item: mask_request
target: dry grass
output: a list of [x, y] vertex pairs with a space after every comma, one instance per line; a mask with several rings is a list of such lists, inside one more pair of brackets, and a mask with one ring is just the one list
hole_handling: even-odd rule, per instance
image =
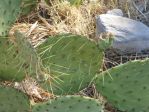
[[[52, 5], [51, 6], [46, 4], [43, 2], [39, 3], [38, 6], [37, 10], [26, 17], [22, 17], [17, 21], [19, 22], [15, 24], [11, 31], [12, 34], [16, 29], [19, 30], [24, 33], [28, 33], [28, 35], [32, 40], [33, 41], [40, 39], [46, 36], [53, 35], [61, 33], [70, 33], [82, 35], [89, 37], [94, 38], [95, 34], [95, 16], [100, 14], [102, 13], [106, 13], [106, 12], [108, 9], [101, 2], [97, 3], [84, 3], [79, 7], [72, 6], [66, 1], [61, 2], [55, 1], [56, 2], [51, 2]], [[37, 20], [38, 22], [38, 24], [36, 24]]]

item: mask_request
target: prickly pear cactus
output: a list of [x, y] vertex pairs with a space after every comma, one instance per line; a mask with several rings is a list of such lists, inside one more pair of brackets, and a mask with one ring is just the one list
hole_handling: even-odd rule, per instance
[[42, 69], [41, 71], [42, 68], [40, 58], [38, 58], [38, 56], [35, 50], [31, 44], [23, 34], [17, 31], [15, 33], [15, 42], [19, 52], [19, 55], [25, 60], [26, 64], [30, 69], [30, 72], [29, 73], [33, 75], [39, 80], [45, 80], [44, 74], [41, 73]]
[[63, 96], [61, 97], [60, 97], [54, 100], [51, 100], [47, 102], [42, 104], [38, 104], [33, 107], [33, 112], [103, 112], [101, 104], [100, 104], [97, 100], [85, 97], [75, 96]]
[[10, 87], [6, 87], [0, 86], [0, 112], [29, 112], [30, 110], [30, 102], [27, 96], [21, 92], [17, 90]]
[[28, 42], [27, 37], [24, 37], [26, 36], [18, 31], [16, 31], [15, 34], [15, 40], [14, 40], [17, 47], [20, 52], [20, 56], [21, 54], [23, 58], [27, 58], [25, 59], [33, 65], [31, 66], [36, 66], [38, 62], [38, 57], [33, 47], [29, 41]]
[[48, 40], [41, 45], [37, 47], [37, 51], [39, 54], [42, 60], [44, 66], [49, 69], [51, 77], [50, 80], [42, 85], [51, 91], [52, 91], [56, 94], [64, 94], [77, 92], [87, 86], [95, 75], [98, 70], [101, 66], [103, 58], [103, 51], [99, 49], [97, 44], [93, 41], [90, 40], [85, 37], [79, 36], [77, 35], [67, 34], [65, 35], [60, 35], [53, 37], [49, 37]]
[[0, 40], [0, 75], [0, 79], [3, 80], [20, 81], [26, 77], [24, 76], [28, 76], [31, 75], [36, 77], [37, 75], [39, 78], [40, 70], [40, 61], [39, 63], [38, 58], [35, 51], [34, 50], [31, 45], [23, 35], [22, 33], [16, 32], [15, 35], [16, 38], [15, 39], [12, 43], [8, 37], [1, 37]]
[[[149, 109], [149, 86], [148, 88], [149, 82], [149, 71], [148, 73], [149, 67], [149, 59], [142, 61], [134, 61], [126, 63], [127, 64], [120, 65], [104, 72], [100, 74], [99, 75], [95, 81], [97, 90], [107, 99], [107, 101], [117, 108], [122, 111], [131, 112], [147, 112]], [[112, 78], [111, 79], [109, 75], [111, 75]]]
[[0, 36], [7, 36], [10, 28], [11, 26], [15, 21], [19, 14], [20, 10], [21, 2], [23, 0], [0, 0], [0, 15], [1, 13], [0, 20]]
[[28, 68], [27, 67], [27, 64], [25, 62], [22, 57], [18, 56], [18, 50], [14, 45], [13, 43], [9, 41], [7, 37], [3, 37], [3, 39], [1, 36], [0, 41], [0, 79], [3, 80], [13, 80], [18, 81], [22, 80], [25, 76], [26, 75], [24, 71], [24, 69]]

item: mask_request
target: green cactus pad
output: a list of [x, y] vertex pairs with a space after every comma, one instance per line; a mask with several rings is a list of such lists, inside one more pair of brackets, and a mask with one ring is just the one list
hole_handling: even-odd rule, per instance
[[6, 36], [6, 38], [2, 38], [1, 36], [0, 41], [0, 79], [3, 80], [13, 80], [18, 81], [22, 80], [25, 76], [26, 75], [24, 71], [24, 70], [26, 67], [25, 62], [22, 57], [18, 56], [18, 51], [17, 49], [12, 42], [10, 42]]
[[37, 79], [41, 81], [44, 80], [45, 80], [45, 78], [44, 74], [41, 73], [42, 65], [40, 59], [37, 54], [34, 48], [31, 44], [23, 34], [17, 31], [15, 33], [15, 39], [17, 40], [15, 40], [17, 48], [18, 48], [19, 54], [25, 61], [25, 62], [29, 64], [30, 68], [30, 74], [34, 75]]
[[39, 59], [37, 54], [35, 50], [31, 44], [27, 39], [27, 37], [26, 37], [21, 33], [17, 31], [16, 30], [15, 35], [16, 40], [15, 40], [17, 48], [18, 48], [19, 54], [25, 61], [27, 63], [30, 65], [30, 73], [35, 75], [38, 76], [39, 76], [39, 73], [41, 76], [41, 71], [40, 73], [41, 67], [40, 69], [41, 65], [40, 67], [41, 64], [40, 59]]
[[23, 0], [0, 0], [0, 15], [1, 13], [0, 18], [0, 36], [7, 36], [10, 28], [11, 26], [15, 21], [19, 14], [20, 10], [21, 2]]
[[[96, 87], [99, 92], [107, 99], [107, 101], [117, 108], [122, 111], [131, 112], [148, 112], [149, 108], [149, 66], [149, 59], [141, 61], [135, 61], [129, 62], [125, 64], [120, 65], [104, 72], [100, 74], [97, 77], [95, 81]], [[110, 76], [111, 74], [111, 78]]]
[[27, 96], [21, 92], [17, 90], [10, 87], [6, 87], [0, 86], [0, 112], [30, 112], [30, 102]]
[[34, 76], [38, 75], [35, 73], [39, 73], [38, 64], [39, 63], [38, 58], [35, 51], [34, 50], [31, 45], [23, 35], [22, 33], [16, 32], [15, 35], [16, 38], [15, 38], [14, 42], [9, 41], [9, 38], [6, 37], [0, 38], [0, 72], [0, 79], [3, 80], [20, 81], [25, 78], [26, 75], [30, 75]]
[[42, 104], [38, 104], [33, 107], [33, 112], [104, 112], [102, 111], [102, 107], [101, 105], [97, 100], [85, 97], [75, 96], [62, 96], [64, 97], [60, 97], [54, 100], [51, 100], [47, 102]]
[[[66, 34], [64, 35], [60, 35], [53, 37], [49, 37], [47, 41], [46, 41], [41, 45], [37, 47], [37, 51], [39, 54], [42, 60], [44, 66], [49, 69], [51, 77], [50, 80], [43, 84], [43, 86], [52, 91], [56, 94], [65, 94], [77, 92], [82, 89], [86, 87], [90, 83], [92, 79], [95, 75], [98, 70], [101, 66], [103, 58], [103, 54], [102, 50], [99, 49], [97, 44], [93, 41], [90, 40], [85, 37], [70, 34]], [[52, 90], [51, 90], [51, 86], [47, 86], [49, 81], [51, 83], [48, 85], [52, 84]], [[54, 79], [56, 80], [51, 80]]]
[[18, 31], [16, 31], [15, 34], [15, 39], [16, 47], [17, 45], [19, 52], [20, 50], [20, 56], [21, 54], [23, 58], [26, 58], [26, 61], [30, 62], [31, 64], [35, 66], [36, 65], [38, 61], [38, 57], [35, 50], [31, 44], [27, 39], [27, 37], [24, 37], [26, 36]]

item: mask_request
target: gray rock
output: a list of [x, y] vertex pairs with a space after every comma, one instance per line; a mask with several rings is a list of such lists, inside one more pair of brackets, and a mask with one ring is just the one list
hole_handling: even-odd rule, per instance
[[145, 50], [149, 50], [149, 27], [148, 27], [142, 23], [131, 19], [119, 16], [117, 16], [109, 14], [103, 14], [96, 17], [96, 34], [97, 36], [104, 32], [110, 32], [115, 35], [115, 38], [112, 46], [113, 48], [118, 50], [120, 54], [121, 53], [140, 53], [140, 52]]
[[107, 11], [107, 14], [115, 15], [119, 16], [123, 16], [123, 13], [121, 9], [114, 9]]

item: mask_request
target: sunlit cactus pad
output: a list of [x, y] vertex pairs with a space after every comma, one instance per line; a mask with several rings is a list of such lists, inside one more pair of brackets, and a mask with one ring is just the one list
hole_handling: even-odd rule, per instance
[[18, 54], [18, 51], [14, 44], [12, 42], [11, 43], [7, 37], [3, 37], [3, 39], [1, 36], [0, 41], [0, 79], [3, 80], [13, 80], [18, 81], [22, 80], [25, 76], [26, 75], [24, 71], [24, 69], [28, 68], [27, 67], [27, 63], [26, 65], [25, 62], [22, 57], [21, 58]]
[[17, 90], [10, 87], [6, 87], [0, 86], [0, 112], [30, 112], [30, 102], [27, 96], [23, 93]]
[[36, 72], [38, 72], [38, 59], [36, 53], [35, 54], [34, 50], [30, 44], [21, 33], [17, 32], [15, 35], [16, 37], [13, 41], [9, 41], [11, 40], [7, 37], [1, 37], [0, 40], [0, 80], [7, 80], [16, 81], [20, 81], [25, 78], [25, 76], [33, 75], [36, 76]]
[[26, 36], [18, 31], [16, 31], [15, 34], [15, 42], [19, 52], [19, 55], [25, 60], [26, 64], [28, 64], [29, 69], [30, 69], [29, 73], [31, 74], [29, 75], [34, 74], [34, 76], [38, 74], [40, 74], [40, 64], [41, 64], [37, 54], [36, 53], [35, 49], [34, 48], [29, 41]]
[[97, 100], [86, 97], [76, 96], [64, 96], [60, 97], [54, 100], [51, 100], [45, 103], [38, 104], [33, 107], [33, 112], [103, 112], [101, 104], [97, 101]]
[[45, 86], [43, 87], [49, 87], [50, 90], [52, 87], [52, 91], [56, 94], [64, 94], [77, 92], [87, 86], [95, 75], [101, 66], [103, 58], [103, 54], [102, 50], [99, 49], [97, 44], [93, 41], [90, 40], [85, 37], [76, 35], [68, 34], [64, 34], [66, 35], [58, 35], [53, 37], [49, 37], [47, 41], [44, 42], [44, 43], [37, 47], [37, 51], [40, 56], [42, 60], [43, 64], [50, 72], [51, 77], [50, 82], [55, 81], [52, 78], [56, 80], [53, 84], [52, 86]]
[[23, 0], [0, 0], [0, 36], [7, 36], [10, 28], [15, 21], [19, 14], [20, 10], [21, 2]]
[[[117, 108], [122, 111], [131, 112], [148, 112], [149, 108], [149, 66], [149, 59], [141, 61], [135, 61], [129, 62], [125, 64], [122, 64], [116, 67], [106, 71], [100, 74], [99, 75], [95, 81], [97, 90], [107, 99], [107, 101]], [[112, 80], [110, 77], [111, 74]]]

